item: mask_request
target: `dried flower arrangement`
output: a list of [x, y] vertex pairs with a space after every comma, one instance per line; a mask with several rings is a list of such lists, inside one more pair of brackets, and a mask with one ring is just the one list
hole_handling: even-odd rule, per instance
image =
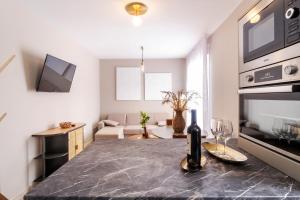
[[170, 104], [172, 109], [175, 111], [179, 111], [184, 112], [182, 111], [188, 110], [188, 103], [194, 100], [195, 99], [200, 98], [199, 94], [197, 92], [191, 91], [185, 91], [181, 90], [176, 93], [171, 91], [163, 91], [161, 92], [165, 95], [163, 99], [162, 104]]
[[173, 120], [173, 125], [174, 133], [183, 134], [186, 124], [182, 114], [185, 110], [188, 110], [188, 103], [192, 101], [195, 99], [200, 97], [198, 93], [197, 92], [180, 90], [176, 93], [171, 91], [163, 91], [161, 92], [165, 95], [163, 99], [162, 104], [170, 104], [172, 109], [176, 112], [176, 114]]

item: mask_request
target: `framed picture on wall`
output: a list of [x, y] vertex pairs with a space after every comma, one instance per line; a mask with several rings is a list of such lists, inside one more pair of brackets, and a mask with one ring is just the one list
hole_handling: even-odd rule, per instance
[[161, 92], [162, 91], [172, 91], [172, 74], [170, 73], [145, 73], [145, 100], [162, 100], [163, 96]]
[[139, 67], [117, 67], [116, 70], [116, 100], [141, 100], [141, 72]]

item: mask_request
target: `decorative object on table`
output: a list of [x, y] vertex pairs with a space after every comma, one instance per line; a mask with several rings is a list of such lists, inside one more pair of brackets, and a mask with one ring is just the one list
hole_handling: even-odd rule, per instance
[[62, 122], [58, 124], [60, 125], [59, 126], [63, 129], [71, 128], [72, 126], [72, 122]]
[[175, 117], [173, 121], [173, 128], [175, 133], [178, 133], [183, 134], [184, 128], [185, 130], [186, 123], [184, 118], [183, 117], [183, 112], [181, 111], [176, 111], [176, 113]]
[[173, 122], [173, 119], [166, 119], [166, 125], [168, 126], [172, 126]]
[[[182, 170], [187, 171], [189, 171], [187, 160], [186, 156], [182, 161], [181, 159], [180, 165]], [[201, 155], [201, 160], [199, 164], [201, 167], [202, 168], [204, 167], [207, 161], [207, 158], [203, 155]]]
[[171, 91], [162, 91], [163, 95], [164, 93], [164, 97], [162, 103], [163, 104], [170, 104], [172, 109], [174, 110], [176, 114], [173, 120], [173, 128], [175, 133], [183, 133], [186, 124], [182, 114], [183, 114], [184, 111], [188, 109], [188, 103], [192, 101], [193, 101], [194, 98], [198, 98], [199, 96], [200, 95], [196, 92], [190, 92], [181, 90], [176, 93], [175, 93]]
[[[217, 145], [215, 147], [217, 148], [218, 146], [219, 139], [222, 133], [222, 131], [223, 121], [221, 119], [217, 119], [213, 118], [211, 121], [211, 131], [215, 138], [216, 142]], [[217, 150], [216, 148], [216, 152], [218, 152], [218, 148]]]
[[[239, 163], [247, 161], [248, 157], [243, 154], [227, 146], [225, 147], [225, 146], [221, 144], [217, 144], [206, 142], [201, 145], [205, 148], [203, 149], [205, 149], [212, 155], [223, 161], [234, 163]], [[225, 149], [226, 154], [225, 155], [223, 154], [224, 150], [224, 147], [226, 150]], [[219, 150], [216, 150], [217, 149]]]
[[220, 136], [221, 138], [224, 142], [223, 155], [226, 156], [226, 149], [227, 141], [232, 138], [233, 129], [232, 122], [228, 120], [224, 120], [222, 123], [222, 132]]
[[141, 111], [140, 114], [140, 124], [144, 130], [143, 136], [146, 138], [149, 138], [149, 135], [147, 131], [146, 125], [147, 123], [150, 119], [149, 115], [145, 112]]
[[191, 125], [188, 127], [187, 132], [187, 159], [188, 167], [189, 171], [193, 172], [194, 171], [200, 170], [201, 166], [200, 164], [201, 162], [201, 130], [199, 126], [197, 124], [197, 114], [195, 109], [191, 110]]
[[6, 59], [3, 63], [0, 64], [0, 73], [6, 68], [15, 57], [15, 55], [11, 55], [10, 57]]

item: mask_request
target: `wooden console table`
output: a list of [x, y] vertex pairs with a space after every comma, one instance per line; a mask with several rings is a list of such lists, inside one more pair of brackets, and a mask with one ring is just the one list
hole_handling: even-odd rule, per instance
[[34, 159], [42, 159], [42, 175], [34, 181], [39, 182], [43, 180], [55, 171], [69, 160], [73, 158], [83, 150], [84, 146], [84, 126], [87, 124], [82, 123], [78, 123], [70, 128], [63, 129], [61, 128], [55, 128], [51, 129], [38, 133], [32, 135], [33, 137], [37, 137], [41, 140], [42, 148], [41, 153]]

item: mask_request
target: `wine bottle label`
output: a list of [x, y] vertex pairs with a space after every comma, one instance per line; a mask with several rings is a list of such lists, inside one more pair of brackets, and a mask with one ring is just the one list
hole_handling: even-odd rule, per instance
[[191, 155], [191, 134], [187, 134], [187, 154], [190, 155]]

